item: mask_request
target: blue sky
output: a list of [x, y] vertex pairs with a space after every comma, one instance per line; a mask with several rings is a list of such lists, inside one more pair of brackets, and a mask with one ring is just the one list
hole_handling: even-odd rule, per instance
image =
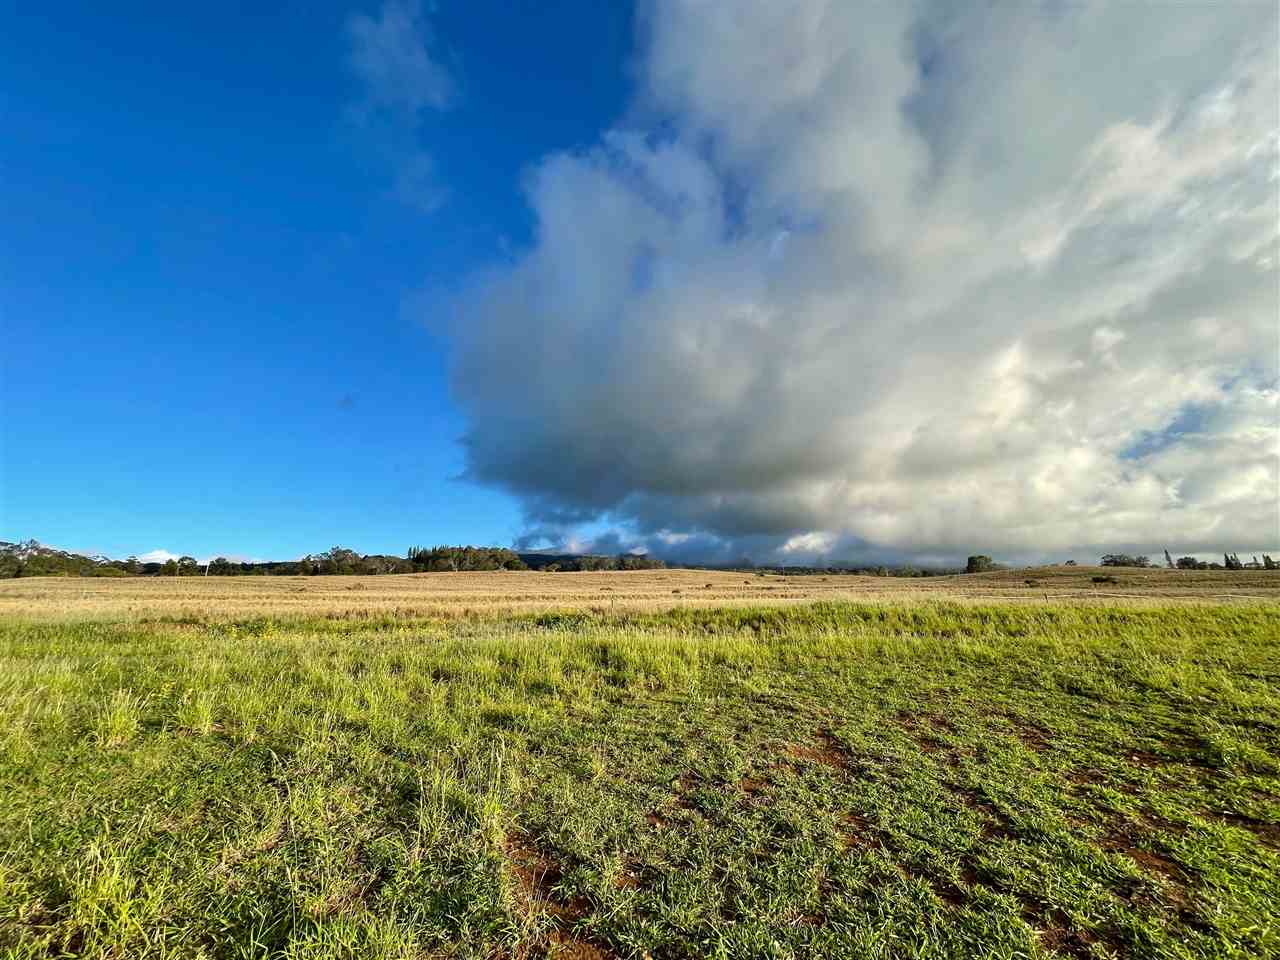
[[1280, 552], [1280, 180], [1280, 61], [1276, 4], [940, 3], [930, 0], [643, 0], [626, 4], [370, 0], [230, 8], [60, 6], [11, 12], [0, 48], [0, 242], [0, 535], [119, 556], [157, 552], [286, 559], [334, 545], [400, 554], [412, 543], [468, 542], [656, 552], [670, 560], [953, 564], [976, 552], [1010, 562], [1094, 558], [1109, 552], [1218, 554]]
[[619, 5], [496, 3], [443, 6], [433, 18], [437, 56], [448, 64], [456, 92], [448, 110], [430, 110], [404, 138], [429, 151], [448, 198], [428, 214], [396, 198], [394, 160], [357, 114], [368, 91], [349, 66], [349, 18], [377, 6], [290, 4], [202, 10], [184, 6], [69, 4], [10, 12], [0, 67], [6, 145], [3, 155], [3, 452], [0, 539], [21, 537], [117, 555], [153, 550], [286, 558], [339, 543], [398, 554], [414, 542], [508, 542], [520, 531], [519, 514], [510, 497], [453, 479], [464, 469], [456, 439], [465, 427], [444, 386], [444, 345], [401, 305], [416, 290], [442, 287], [527, 240], [532, 222], [518, 190], [523, 168], [551, 148], [588, 141], [622, 108], [632, 19]]

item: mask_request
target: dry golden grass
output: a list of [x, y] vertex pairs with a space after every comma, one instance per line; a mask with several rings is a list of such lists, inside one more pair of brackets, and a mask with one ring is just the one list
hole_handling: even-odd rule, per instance
[[[1256, 600], [1280, 601], [1280, 574], [1260, 571], [1172, 571], [1058, 566], [974, 575], [909, 579], [833, 575], [789, 576], [686, 570], [583, 573], [494, 572], [421, 574], [368, 577], [37, 578], [0, 581], [0, 615], [47, 619], [126, 619], [165, 616], [236, 617], [248, 615], [471, 615], [556, 609], [661, 610], [684, 606], [769, 605], [840, 599], [908, 602], [918, 600], [1107, 601], [1183, 600], [1233, 602]], [[1114, 575], [1117, 584], [1094, 584], [1093, 576]]]

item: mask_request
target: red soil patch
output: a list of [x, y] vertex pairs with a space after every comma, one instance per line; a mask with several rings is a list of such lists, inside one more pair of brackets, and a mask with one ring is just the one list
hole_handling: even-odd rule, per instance
[[1040, 943], [1050, 952], [1080, 958], [1089, 958], [1094, 956], [1090, 945], [1098, 939], [1086, 931], [1056, 926], [1052, 926], [1039, 932]]
[[517, 834], [508, 836], [505, 846], [511, 872], [517, 881], [518, 895], [523, 909], [529, 911], [540, 909], [552, 918], [558, 926], [548, 934], [546, 956], [568, 960], [617, 960], [617, 955], [601, 945], [590, 942], [571, 933], [568, 928], [589, 913], [589, 905], [581, 898], [564, 899], [557, 894], [555, 888], [562, 880], [563, 872], [558, 863], [538, 847], [530, 838]]
[[563, 872], [558, 864], [528, 839], [519, 835], [512, 835], [507, 838], [506, 849], [512, 872], [516, 879], [520, 895], [526, 909], [540, 908], [558, 921], [568, 923], [582, 918], [587, 912], [587, 904], [579, 898], [565, 900], [556, 894], [555, 888], [562, 880]]
[[849, 756], [845, 749], [828, 730], [820, 729], [817, 733], [817, 742], [812, 744], [791, 744], [786, 747], [787, 754], [792, 758], [826, 765], [836, 769], [844, 769], [848, 766]]
[[557, 960], [616, 960], [617, 955], [597, 945], [558, 930], [552, 933], [550, 937], [551, 948], [548, 952], [548, 957]]
[[768, 785], [766, 781], [761, 779], [748, 776], [743, 776], [738, 783], [738, 788], [747, 795], [752, 796], [760, 794], [764, 792]]
[[988, 800], [975, 791], [967, 787], [951, 786], [952, 792], [970, 809], [984, 815], [981, 836], [984, 841], [1010, 838], [1015, 836], [1011, 821]]
[[854, 813], [847, 813], [843, 819], [843, 824], [839, 831], [846, 849], [884, 849], [884, 842], [880, 833], [866, 818]]
[[1222, 811], [1224, 812], [1207, 812], [1202, 815], [1207, 819], [1237, 827], [1253, 833], [1262, 844], [1280, 849], [1280, 824], [1267, 822], [1243, 815]]

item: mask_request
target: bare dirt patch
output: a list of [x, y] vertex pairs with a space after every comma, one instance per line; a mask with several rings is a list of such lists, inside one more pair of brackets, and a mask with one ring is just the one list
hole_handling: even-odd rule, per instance
[[981, 838], [984, 842], [1000, 839], [1009, 839], [1015, 836], [1015, 830], [1012, 821], [995, 807], [993, 803], [977, 791], [971, 788], [954, 784], [949, 786], [950, 791], [969, 809], [982, 814]]
[[562, 930], [556, 930], [549, 936], [550, 948], [547, 953], [548, 960], [617, 960], [618, 955], [601, 946], [576, 937]]
[[1034, 721], [1008, 713], [1007, 717], [1013, 728], [1014, 734], [1021, 743], [1030, 750], [1036, 753], [1043, 753], [1054, 750], [1053, 733]]
[[1207, 811], [1201, 815], [1209, 820], [1241, 828], [1254, 834], [1262, 844], [1273, 848], [1280, 849], [1280, 824], [1268, 822], [1247, 816], [1228, 812], [1217, 812]]
[[1119, 853], [1134, 861], [1144, 873], [1160, 876], [1171, 883], [1180, 886], [1187, 878], [1181, 866], [1169, 858], [1150, 850], [1135, 846], [1131, 837], [1123, 836], [1105, 839], [1100, 846], [1109, 852]]
[[589, 914], [590, 904], [582, 897], [565, 898], [558, 888], [563, 879], [563, 870], [558, 862], [537, 845], [533, 839], [521, 834], [510, 834], [504, 846], [510, 871], [515, 881], [518, 904], [522, 911], [529, 914], [544, 913], [551, 918], [555, 925], [543, 942], [530, 944], [522, 956], [531, 954], [566, 960], [617, 960], [617, 955], [604, 945], [582, 938], [573, 932], [572, 926]]
[[699, 807], [695, 794], [706, 786], [707, 782], [701, 775], [691, 772], [682, 774], [676, 778], [672, 785], [675, 794], [674, 803], [677, 809], [688, 811], [697, 811]]
[[958, 731], [951, 721], [944, 717], [933, 715], [928, 715], [926, 720], [933, 730], [939, 734], [948, 735], [953, 735]]
[[559, 864], [542, 850], [529, 838], [519, 834], [508, 835], [505, 848], [511, 872], [517, 882], [517, 891], [523, 905], [533, 910], [542, 909], [558, 919], [577, 920], [585, 913], [585, 905], [561, 900], [556, 893], [556, 887], [563, 879], [563, 872]]
[[949, 908], [958, 909], [965, 905], [972, 899], [974, 889], [979, 882], [979, 875], [971, 855], [966, 855], [959, 861], [959, 879], [941, 876], [931, 871], [920, 872], [900, 867], [904, 875], [923, 880], [940, 900]]
[[1143, 769], [1157, 769], [1165, 765], [1176, 762], [1153, 752], [1147, 751], [1131, 751], [1126, 754], [1127, 758], [1133, 765]]
[[1084, 959], [1093, 957], [1092, 945], [1098, 941], [1097, 937], [1087, 931], [1063, 926], [1052, 925], [1037, 932], [1041, 945], [1051, 953]]
[[930, 885], [937, 897], [948, 907], [952, 909], [957, 909], [968, 903], [969, 897], [968, 892], [955, 884], [943, 881], [931, 880]]
[[645, 868], [635, 863], [627, 862], [613, 879], [614, 887], [621, 890], [630, 890], [639, 889], [645, 886]]
[[816, 734], [816, 741], [808, 744], [787, 744], [786, 753], [790, 758], [824, 765], [840, 770], [847, 770], [850, 764], [850, 755], [829, 730], [819, 729]]
[[846, 849], [882, 849], [886, 846], [881, 832], [864, 817], [854, 813], [846, 813], [838, 830], [839, 834]]
[[826, 922], [826, 917], [820, 914], [808, 912], [796, 914], [790, 920], [791, 926], [822, 927]]
[[942, 739], [955, 733], [955, 727], [944, 718], [925, 714], [918, 714], [903, 710], [896, 713], [895, 720], [921, 751], [929, 755], [946, 754], [949, 765], [954, 765], [959, 761], [955, 751]]

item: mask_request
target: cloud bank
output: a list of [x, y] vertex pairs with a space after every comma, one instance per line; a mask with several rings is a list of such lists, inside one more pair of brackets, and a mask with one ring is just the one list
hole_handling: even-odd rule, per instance
[[1280, 544], [1277, 442], [1280, 149], [1275, 4], [977, 4], [655, 0], [640, 14], [644, 43], [635, 109], [590, 150], [543, 157], [525, 184], [538, 229], [528, 249], [472, 280], [440, 324], [451, 348], [453, 393], [470, 423], [464, 439], [468, 477], [519, 497], [532, 536], [563, 540], [583, 529], [609, 529], [608, 540], [686, 559], [952, 559], [977, 550], [1026, 559], [1127, 549], [1260, 552]]

